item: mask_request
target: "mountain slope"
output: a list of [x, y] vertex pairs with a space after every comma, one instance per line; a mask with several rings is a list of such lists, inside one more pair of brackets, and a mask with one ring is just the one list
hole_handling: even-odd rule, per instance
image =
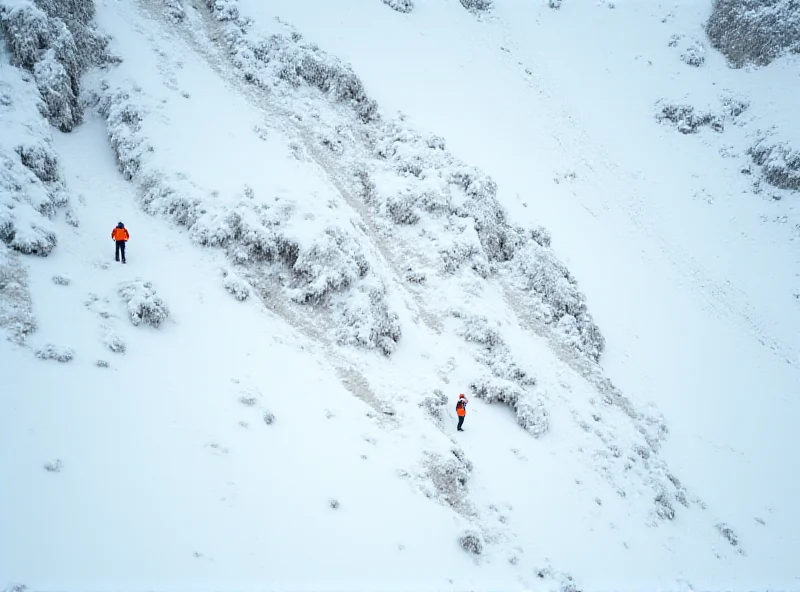
[[[766, 296], [791, 293], [792, 250], [783, 232], [758, 227], [754, 196], [723, 195], [733, 177], [726, 161], [710, 157], [720, 140], [680, 136], [653, 119], [662, 86], [649, 98], [631, 88], [668, 77], [622, 66], [633, 48], [649, 47], [649, 28], [606, 52], [550, 55], [546, 35], [532, 40], [518, 24], [561, 18], [591, 39], [593, 19], [623, 30], [652, 18], [628, 6], [552, 10], [516, 2], [479, 15], [454, 2], [422, 3], [401, 14], [376, 1], [367, 7], [219, 1], [209, 6], [171, 1], [97, 7], [96, 21], [117, 60], [82, 77], [85, 122], [69, 134], [53, 131], [52, 149], [60, 161], [57, 180], [37, 179], [59, 208], [62, 183], [71, 203], [70, 215], [49, 212], [58, 238], [47, 257], [23, 259], [3, 246], [3, 269], [18, 282], [0, 303], [15, 314], [0, 354], [12, 391], [2, 398], [2, 494], [0, 576], [39, 588], [293, 587], [571, 589], [570, 572], [581, 587], [791, 585], [795, 479], [783, 456], [798, 411], [789, 396], [797, 380], [796, 312], [790, 299], [769, 309]], [[113, 263], [108, 233], [119, 219], [132, 231], [127, 266]], [[459, 391], [471, 396], [465, 434], [455, 434], [453, 406]], [[592, 79], [612, 64], [628, 87]], [[698, 82], [684, 86], [696, 102], [714, 94]], [[4, 121], [39, 115], [21, 111], [15, 95]], [[677, 143], [705, 167], [696, 184], [693, 163], [675, 150]], [[698, 24], [703, 15], [686, 9], [671, 16]], [[703, 184], [716, 203], [696, 202]], [[593, 116], [604, 91], [606, 119]], [[721, 62], [712, 71], [735, 81]], [[788, 111], [778, 103], [760, 117]], [[47, 533], [46, 549], [32, 533]]]

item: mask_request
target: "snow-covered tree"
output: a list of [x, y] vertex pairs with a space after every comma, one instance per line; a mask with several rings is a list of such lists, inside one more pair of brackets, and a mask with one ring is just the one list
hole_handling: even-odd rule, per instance
[[719, 50], [728, 60], [732, 67], [739, 68], [749, 64], [765, 66], [786, 52], [800, 53], [800, 0], [714, 0], [711, 15], [706, 24], [706, 31], [713, 47]]

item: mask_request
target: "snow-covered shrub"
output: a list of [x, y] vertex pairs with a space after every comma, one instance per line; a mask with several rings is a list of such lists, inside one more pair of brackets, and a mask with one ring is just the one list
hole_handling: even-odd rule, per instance
[[547, 588], [552, 592], [579, 592], [579, 589], [576, 585], [571, 575], [563, 572], [560, 572], [548, 566], [548, 567], [537, 569], [536, 572], [537, 578], [548, 581], [553, 585]]
[[529, 396], [518, 401], [516, 407], [517, 421], [520, 426], [537, 438], [542, 436], [548, 432], [550, 427], [549, 415], [542, 400], [534, 400]]
[[666, 121], [674, 125], [678, 131], [684, 134], [691, 134], [699, 132], [704, 127], [711, 127], [715, 132], [720, 132], [724, 131], [724, 123], [720, 117], [712, 113], [696, 111], [694, 107], [687, 105], [679, 105], [660, 101], [657, 103], [656, 120], [660, 122]]
[[800, 150], [796, 150], [786, 143], [769, 143], [767, 137], [763, 135], [746, 151], [755, 164], [761, 167], [761, 173], [764, 180], [771, 185], [783, 189], [800, 191]]
[[730, 93], [727, 93], [720, 96], [720, 100], [722, 107], [723, 114], [725, 117], [735, 119], [745, 112], [750, 106], [750, 101], [744, 97], [736, 96]]
[[662, 490], [654, 499], [656, 506], [656, 514], [661, 518], [665, 520], [674, 520], [675, 516], [675, 510], [667, 493]]
[[398, 195], [390, 196], [386, 201], [386, 209], [389, 217], [395, 224], [405, 224], [412, 225], [417, 223], [420, 219], [420, 215], [416, 207], [418, 196], [410, 191], [406, 190]]
[[562, 0], [549, 0], [549, 7], [552, 9], [556, 9], [556, 10], [560, 9], [562, 2]]
[[[58, 181], [60, 178], [59, 163], [57, 155], [52, 146], [48, 144], [36, 143], [37, 144], [18, 145], [15, 149], [20, 158], [21, 163], [32, 172], [35, 174], [38, 179], [44, 183], [50, 183]], [[42, 211], [42, 213], [49, 216], [53, 215]]]
[[150, 282], [138, 280], [121, 285], [118, 292], [126, 303], [131, 322], [136, 326], [144, 324], [157, 328], [169, 317], [170, 312], [165, 302], [157, 295]]
[[122, 354], [126, 352], [127, 347], [125, 342], [117, 335], [113, 331], [108, 331], [104, 337], [104, 342], [107, 348], [113, 352]]
[[786, 52], [800, 53], [800, 3], [796, 0], [714, 0], [711, 15], [706, 24], [706, 31], [712, 45], [726, 57], [732, 67], [739, 68], [749, 64], [765, 66]]
[[80, 221], [77, 215], [73, 209], [68, 209], [65, 213], [65, 222], [72, 227], [77, 228], [80, 226]]
[[56, 473], [60, 472], [63, 467], [63, 463], [60, 459], [56, 459], [53, 461], [49, 461], [43, 465], [44, 469], [49, 472]]
[[39, 0], [35, 3], [29, 0], [1, 0], [0, 5], [0, 27], [16, 64], [32, 72], [44, 103], [43, 112], [53, 125], [64, 131], [69, 131], [82, 121], [82, 112], [78, 99], [80, 92], [79, 78], [89, 66], [104, 62], [108, 57], [106, 49], [109, 39], [98, 34], [91, 24], [94, 13], [93, 0]]
[[70, 285], [71, 281], [69, 277], [64, 275], [53, 275], [52, 278], [53, 283], [57, 285], [66, 286]]
[[214, 19], [227, 24], [226, 36], [235, 66], [241, 71], [246, 81], [268, 88], [273, 88], [281, 81], [294, 88], [304, 84], [311, 86], [330, 96], [337, 101], [349, 104], [364, 123], [378, 119], [377, 104], [367, 96], [362, 82], [355, 74], [350, 66], [323, 51], [315, 45], [303, 42], [299, 33], [289, 36], [275, 34], [259, 41], [253, 40], [247, 36], [249, 22], [240, 17], [236, 0], [205, 0]]
[[264, 424], [271, 425], [274, 423], [276, 418], [274, 414], [268, 411], [265, 411], [263, 417]]
[[[13, 249], [25, 253], [47, 256], [57, 244], [56, 234], [49, 220], [68, 199], [59, 171], [58, 161], [52, 142], [50, 127], [40, 112], [43, 104], [30, 74], [20, 69], [0, 62], [0, 88], [12, 93], [16, 100], [0, 107], [0, 240]], [[19, 129], [26, 130], [25, 136], [20, 136]]]
[[36, 350], [35, 353], [36, 357], [43, 360], [55, 360], [59, 362], [64, 363], [71, 361], [74, 357], [74, 350], [67, 347], [60, 347], [53, 344], [46, 344], [45, 346]]
[[414, 6], [413, 0], [382, 0], [384, 4], [385, 4], [394, 10], [401, 13], [409, 13], [413, 10]]
[[466, 498], [470, 469], [464, 460], [455, 456], [444, 458], [437, 453], [426, 453], [425, 465], [427, 470], [427, 475], [435, 489], [437, 497], [441, 502], [460, 512], [466, 511], [470, 508]]
[[470, 388], [478, 398], [489, 403], [501, 402], [509, 406], [516, 412], [517, 423], [527, 431], [537, 438], [545, 434], [549, 429], [549, 416], [543, 402], [527, 391], [507, 380], [489, 376], [485, 376], [470, 382]]
[[248, 299], [251, 293], [249, 285], [236, 274], [229, 270], [225, 270], [223, 273], [223, 287], [239, 301], [244, 301]]
[[254, 407], [257, 402], [257, 397], [250, 395], [243, 395], [239, 398], [239, 402], [244, 405], [250, 407]]
[[471, 315], [461, 311], [456, 310], [451, 313], [454, 317], [459, 318], [462, 322], [462, 326], [459, 334], [467, 341], [480, 344], [491, 350], [498, 346], [504, 346], [503, 340], [497, 328], [491, 325], [487, 317], [483, 316]]
[[178, 24], [183, 22], [186, 17], [186, 12], [181, 0], [164, 0], [165, 11], [168, 18], [174, 23]]
[[705, 62], [705, 48], [701, 41], [695, 40], [687, 45], [681, 53], [680, 58], [685, 64], [695, 67], [701, 67]]
[[467, 9], [471, 11], [486, 11], [492, 8], [493, 4], [493, 0], [460, 0], [461, 4]]
[[330, 507], [333, 509], [338, 509], [340, 506], [340, 502], [336, 499], [330, 499], [329, 502]]
[[102, 368], [109, 368], [110, 366], [109, 362], [104, 360], [97, 360], [95, 364], [97, 367]]
[[294, 279], [293, 300], [305, 303], [318, 303], [324, 301], [332, 293], [344, 290], [366, 275], [369, 268], [366, 258], [357, 242], [352, 237], [336, 227], [328, 228], [321, 236], [316, 237], [310, 247], [301, 251], [292, 267]]
[[36, 321], [32, 313], [32, 306], [27, 274], [23, 266], [19, 263], [18, 256], [0, 242], [0, 328], [6, 331], [9, 340], [19, 344], [23, 343], [27, 335], [35, 331], [37, 327]]
[[463, 533], [458, 540], [461, 547], [466, 551], [473, 554], [478, 555], [482, 554], [484, 547], [483, 539], [480, 533], [474, 530], [470, 530]]
[[730, 526], [725, 523], [717, 523], [716, 528], [721, 535], [728, 541], [731, 546], [735, 547], [739, 547], [739, 538]]
[[440, 389], [436, 389], [433, 393], [425, 396], [419, 404], [431, 417], [438, 421], [442, 421], [444, 418], [444, 410], [448, 402], [447, 397]]
[[467, 265], [481, 277], [486, 279], [490, 274], [489, 265], [484, 256], [480, 245], [467, 241], [457, 241], [449, 246], [440, 250], [439, 254], [441, 262], [441, 270], [446, 275], [450, 275], [454, 274], [463, 267]]
[[353, 345], [370, 349], [376, 349], [388, 357], [394, 352], [402, 335], [402, 331], [397, 314], [390, 310], [387, 300], [386, 286], [381, 282], [368, 281], [361, 283], [347, 295], [337, 306], [337, 342], [342, 345]]

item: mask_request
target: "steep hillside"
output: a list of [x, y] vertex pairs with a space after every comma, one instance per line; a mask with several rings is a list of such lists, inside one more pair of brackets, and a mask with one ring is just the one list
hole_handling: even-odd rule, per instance
[[[0, 399], [0, 583], [37, 589], [243, 588], [364, 589], [609, 589], [793, 586], [796, 582], [797, 473], [791, 465], [800, 359], [795, 148], [800, 136], [791, 101], [800, 89], [794, 42], [733, 56], [718, 23], [744, 18], [737, 3], [685, 4], [667, 12], [630, 3], [419, 1], [366, 3], [149, 0], [113, 3], [0, 0], [0, 21], [7, 46], [0, 53], [0, 310], [2, 395]], [[126, 265], [114, 262], [110, 231], [121, 220], [131, 232]], [[470, 397], [464, 433], [455, 432], [457, 394]]]

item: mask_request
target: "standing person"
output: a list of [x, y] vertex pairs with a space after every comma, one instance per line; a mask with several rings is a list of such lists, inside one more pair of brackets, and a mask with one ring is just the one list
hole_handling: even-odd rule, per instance
[[117, 226], [112, 230], [111, 237], [116, 243], [115, 256], [115, 260], [119, 262], [121, 257], [121, 261], [124, 265], [126, 262], [125, 248], [126, 244], [130, 237], [129, 233], [122, 222], [119, 222]]
[[462, 426], [465, 419], [466, 413], [466, 408], [468, 400], [462, 392], [459, 396], [458, 401], [456, 405], [456, 412], [458, 416], [458, 420], [457, 431], [463, 431]]

